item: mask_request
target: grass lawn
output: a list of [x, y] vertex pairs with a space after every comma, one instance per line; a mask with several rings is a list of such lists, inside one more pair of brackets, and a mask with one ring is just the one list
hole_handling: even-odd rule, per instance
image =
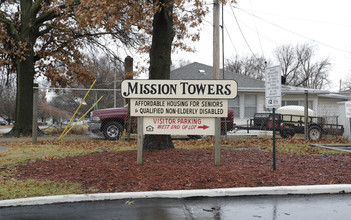
[[[0, 152], [0, 200], [37, 196], [41, 196], [63, 194], [74, 194], [85, 193], [86, 189], [79, 183], [64, 181], [57, 181], [26, 179], [20, 179], [16, 178], [16, 165], [33, 163], [39, 161], [48, 161], [55, 159], [93, 154], [104, 152], [127, 151], [136, 150], [136, 141], [129, 142], [121, 141], [105, 141], [99, 140], [93, 141], [71, 140], [54, 140], [50, 141], [41, 141], [34, 145], [29, 142], [9, 142], [4, 144], [12, 147], [4, 152]], [[277, 152], [306, 155], [304, 154], [321, 154], [332, 155], [339, 154], [350, 155], [350, 153], [308, 146], [313, 142], [298, 140], [289, 140], [277, 139]], [[222, 149], [262, 151], [263, 152], [272, 151], [272, 141], [269, 139], [241, 139], [237, 140], [221, 140]], [[214, 140], [209, 138], [200, 140], [178, 140], [172, 141], [177, 149], [194, 149], [213, 148]], [[344, 144], [348, 141], [335, 139], [326, 141], [314, 142], [313, 143], [323, 143]], [[88, 192], [98, 192], [98, 190], [91, 188]], [[135, 161], [130, 161], [131, 164], [136, 162], [136, 151], [135, 153]]]

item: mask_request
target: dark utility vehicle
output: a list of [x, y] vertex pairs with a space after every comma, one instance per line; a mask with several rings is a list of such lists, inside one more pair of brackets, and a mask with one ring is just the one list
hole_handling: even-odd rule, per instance
[[[281, 138], [286, 138], [293, 137], [297, 133], [304, 134], [305, 124], [306, 126], [305, 119], [303, 113], [303, 107], [299, 106], [286, 106], [281, 108], [281, 113], [275, 114], [275, 121], [273, 117], [272, 113], [255, 113], [254, 118], [249, 120], [247, 126], [237, 126], [236, 129], [255, 130], [273, 130], [273, 120], [275, 124], [276, 129], [280, 134]], [[322, 138], [323, 134], [341, 135], [344, 133], [344, 129], [343, 125], [326, 123], [325, 117], [309, 116], [307, 122], [309, 139], [314, 140], [318, 140]], [[279, 112], [280, 109], [276, 110]]]

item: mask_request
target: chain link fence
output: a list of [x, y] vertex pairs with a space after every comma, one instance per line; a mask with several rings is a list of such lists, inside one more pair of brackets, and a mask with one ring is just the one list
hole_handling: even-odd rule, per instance
[[37, 93], [37, 100], [34, 104], [37, 108], [36, 116], [33, 116], [33, 123], [37, 124], [44, 135], [48, 135], [62, 137], [67, 132], [67, 136], [75, 136], [78, 138], [86, 138], [90, 136], [89, 127], [90, 115], [94, 110], [103, 109], [110, 109], [120, 107], [124, 105], [124, 101], [120, 95], [120, 89], [84, 89], [75, 88], [71, 89], [55, 88], [34, 88]]
[[[137, 130], [137, 119], [134, 117], [129, 117], [127, 101], [121, 97], [120, 89], [67, 89], [35, 88], [38, 92], [38, 98], [36, 102], [37, 110], [36, 116], [33, 122], [37, 124], [44, 135], [50, 135], [59, 138], [72, 137], [84, 139], [94, 139], [99, 138], [112, 140], [133, 138]], [[228, 107], [228, 118], [221, 118], [221, 138], [254, 138], [269, 137], [272, 135], [273, 121], [275, 122], [278, 134], [283, 138], [304, 138], [306, 133], [310, 139], [317, 139], [329, 137], [340, 138], [344, 133], [345, 121], [341, 121], [339, 115], [327, 116], [309, 117], [307, 125], [307, 134], [306, 132], [304, 115], [284, 115], [276, 114], [274, 121], [272, 113], [256, 113], [253, 118], [247, 120], [246, 126], [235, 126], [235, 116], [233, 112], [233, 108]], [[187, 138], [202, 138], [201, 136], [195, 135], [184, 136]]]
[[[120, 89], [79, 89], [35, 88], [38, 94], [37, 102], [33, 104], [38, 107], [32, 122], [37, 124], [44, 135], [51, 135], [60, 138], [63, 136], [74, 136], [77, 138], [103, 138], [111, 140], [116, 140], [122, 137], [126, 138], [133, 137], [137, 130], [137, 121], [136, 117], [129, 117], [127, 100], [121, 97]], [[233, 109], [228, 109], [228, 117], [221, 119], [221, 135], [227, 135], [230, 131], [234, 130], [234, 120]], [[190, 138], [197, 139], [202, 137], [198, 135], [185, 135], [186, 138]]]

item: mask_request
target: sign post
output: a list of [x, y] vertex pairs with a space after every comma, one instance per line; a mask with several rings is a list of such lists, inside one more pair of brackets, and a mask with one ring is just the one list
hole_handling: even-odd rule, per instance
[[137, 132], [137, 164], [141, 165], [143, 162], [143, 144], [143, 132], [142, 128], [143, 126], [143, 122], [142, 117], [138, 117], [137, 120], [138, 125], [137, 128], [138, 129]]
[[275, 108], [279, 108], [281, 105], [281, 70], [280, 66], [276, 66], [268, 68], [267, 68], [265, 72], [265, 100], [266, 108], [272, 108], [272, 115], [273, 135], [273, 170], [276, 170], [276, 123]]
[[[237, 83], [233, 80], [124, 80], [121, 85], [122, 97], [131, 99], [129, 104], [131, 108], [130, 115], [138, 118], [137, 163], [142, 165], [143, 135], [147, 134], [194, 135], [215, 135], [215, 143], [219, 142], [220, 138], [220, 118], [228, 116], [228, 103], [227, 99], [232, 99], [236, 97], [237, 93]], [[216, 147], [215, 154], [215, 164], [219, 166], [220, 148]]]
[[345, 104], [345, 108], [346, 118], [349, 118], [349, 123], [350, 133], [351, 135], [351, 101], [347, 101]]

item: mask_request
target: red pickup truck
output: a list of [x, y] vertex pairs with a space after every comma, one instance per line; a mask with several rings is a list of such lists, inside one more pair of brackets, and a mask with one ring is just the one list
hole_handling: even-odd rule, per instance
[[[109, 140], [116, 140], [120, 138], [124, 130], [126, 130], [127, 121], [128, 109], [127, 105], [121, 108], [111, 108], [98, 110], [91, 112], [90, 119], [88, 123], [90, 132], [91, 131], [94, 133], [102, 132], [105, 138]], [[228, 108], [228, 118], [221, 118], [221, 133], [224, 134], [228, 131], [234, 130], [234, 118], [233, 109]], [[131, 133], [136, 132], [136, 117], [131, 117]], [[200, 136], [188, 136], [193, 138], [197, 138]]]

